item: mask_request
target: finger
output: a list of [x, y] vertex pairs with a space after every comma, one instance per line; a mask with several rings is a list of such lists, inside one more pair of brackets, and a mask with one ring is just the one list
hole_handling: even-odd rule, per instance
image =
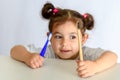
[[79, 60], [75, 60], [77, 64], [78, 62], [79, 64]]
[[86, 64], [82, 61], [80, 61], [79, 64], [79, 66], [84, 66]]
[[40, 56], [39, 58], [43, 64], [44, 61], [44, 58]]
[[38, 67], [41, 67], [43, 63], [43, 62], [39, 57], [38, 61], [37, 59]]
[[85, 63], [84, 61], [76, 61], [76, 62], [78, 66], [82, 66], [86, 64]]
[[91, 74], [87, 72], [88, 73], [86, 73], [82, 75], [81, 76], [81, 77], [86, 78], [94, 75], [95, 74]]
[[81, 70], [83, 71], [79, 71], [80, 75], [84, 75], [84, 74], [88, 73], [87, 70]]
[[39, 62], [37, 58], [34, 58], [31, 62], [32, 69], [33, 68], [38, 68], [39, 66]]
[[32, 62], [29, 66], [34, 69], [36, 68], [36, 66], [34, 62]]
[[86, 73], [89, 73], [85, 70], [81, 71], [79, 73], [80, 78], [81, 77], [87, 77], [89, 75]]
[[39, 55], [38, 58], [36, 58], [35, 64], [37, 68], [41, 67], [43, 62], [43, 61], [40, 57]]
[[84, 61], [76, 60], [77, 65], [79, 66], [83, 66], [85, 64]]
[[79, 67], [78, 66], [77, 71], [79, 71], [87, 70], [87, 67], [85, 66], [81, 66], [83, 67]]

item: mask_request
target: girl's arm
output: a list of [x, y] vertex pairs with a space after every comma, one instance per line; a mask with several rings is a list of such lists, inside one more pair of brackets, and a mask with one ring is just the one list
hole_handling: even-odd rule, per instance
[[88, 77], [94, 75], [94, 74], [99, 72], [104, 71], [104, 70], [109, 68], [116, 64], [117, 60], [117, 55], [114, 53], [110, 51], [107, 51], [105, 52], [97, 59], [93, 61], [88, 60], [86, 61], [77, 61], [78, 69], [77, 67], [78, 75], [80, 75], [82, 77]]
[[103, 71], [104, 70], [108, 68], [109, 68], [117, 63], [117, 55], [114, 53], [110, 51], [107, 51], [105, 52], [97, 59], [95, 61], [97, 65], [97, 72]]
[[44, 58], [43, 60], [43, 57], [42, 57], [37, 53], [32, 54], [28, 51], [27, 51], [25, 47], [21, 45], [16, 45], [18, 46], [15, 46], [12, 48], [10, 53], [11, 57], [15, 59], [16, 60], [23, 62], [32, 68], [37, 68], [41, 66], [42, 66]]

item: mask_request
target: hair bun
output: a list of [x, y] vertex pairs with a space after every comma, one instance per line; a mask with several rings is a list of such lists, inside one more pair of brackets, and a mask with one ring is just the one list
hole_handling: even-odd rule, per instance
[[54, 7], [51, 3], [47, 3], [43, 6], [42, 11], [42, 16], [47, 19], [48, 19], [53, 15], [53, 11]]
[[84, 17], [83, 15], [84, 23], [85, 26], [87, 28], [85, 29], [92, 30], [94, 26], [94, 20], [92, 15], [88, 13], [85, 13]]

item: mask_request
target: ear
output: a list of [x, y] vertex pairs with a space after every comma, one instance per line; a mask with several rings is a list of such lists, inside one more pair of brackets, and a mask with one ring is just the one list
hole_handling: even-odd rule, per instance
[[48, 32], [46, 33], [47, 37], [49, 36], [50, 32]]
[[83, 43], [84, 45], [87, 40], [89, 36], [87, 33], [85, 33], [82, 39], [82, 45]]
[[[48, 32], [46, 33], [47, 37], [49, 36], [50, 32]], [[51, 43], [51, 38], [50, 41]]]

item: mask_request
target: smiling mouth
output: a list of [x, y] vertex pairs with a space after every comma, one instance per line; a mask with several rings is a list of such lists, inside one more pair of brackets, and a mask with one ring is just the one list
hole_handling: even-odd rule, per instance
[[63, 53], [67, 53], [71, 51], [72, 50], [59, 50]]

